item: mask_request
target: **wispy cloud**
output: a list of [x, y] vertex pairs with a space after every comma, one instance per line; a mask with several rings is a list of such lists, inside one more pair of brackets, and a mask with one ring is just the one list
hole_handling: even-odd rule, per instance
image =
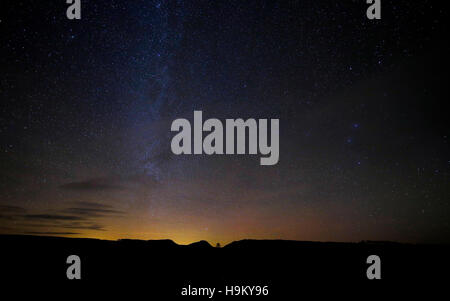
[[24, 231], [23, 234], [38, 235], [76, 235], [81, 233], [73, 232], [48, 232], [30, 231]]
[[124, 212], [116, 210], [110, 209], [90, 208], [74, 207], [72, 208], [68, 208], [63, 211], [64, 213], [73, 214], [81, 216], [97, 217], [101, 217], [109, 215], [122, 215], [125, 213]]
[[78, 229], [91, 230], [102, 231], [106, 231], [106, 229], [104, 229], [104, 226], [96, 224], [86, 225], [78, 225], [74, 224], [76, 225], [67, 225], [59, 226], [60, 228], [71, 229]]
[[113, 208], [113, 206], [99, 203], [95, 202], [77, 201], [72, 203], [76, 206], [82, 207], [95, 208]]
[[115, 190], [120, 190], [125, 188], [120, 185], [117, 181], [111, 178], [95, 178], [97, 179], [92, 179], [84, 181], [76, 182], [72, 182], [61, 185], [60, 188], [65, 190], [82, 191], [92, 191]]
[[133, 175], [119, 176], [115, 176], [96, 178], [89, 179], [81, 181], [70, 182], [59, 186], [60, 189], [72, 191], [88, 192], [131, 189], [141, 186], [144, 186], [148, 188], [157, 186], [159, 183], [157, 179], [153, 176], [145, 174], [131, 174]]
[[[59, 235], [82, 234], [83, 230], [107, 231], [99, 220], [104, 217], [112, 216], [116, 217], [125, 216], [126, 212], [117, 210], [113, 206], [95, 202], [77, 201], [72, 203], [73, 207], [57, 210], [53, 210], [49, 212], [41, 212], [31, 213], [26, 209], [18, 206], [6, 205], [1, 205], [2, 212], [0, 219], [2, 223], [17, 231], [21, 231], [26, 234], [41, 235]], [[58, 231], [56, 230], [73, 229], [81, 232], [72, 232]], [[49, 230], [51, 231], [35, 231], [36, 229]]]
[[33, 219], [52, 220], [84, 220], [85, 218], [79, 216], [67, 215], [63, 215], [45, 214], [30, 214], [26, 215], [22, 215], [23, 218], [28, 219]]
[[26, 211], [26, 209], [22, 207], [10, 205], [0, 205], [0, 212], [6, 213], [4, 212], [11, 213], [21, 213]]

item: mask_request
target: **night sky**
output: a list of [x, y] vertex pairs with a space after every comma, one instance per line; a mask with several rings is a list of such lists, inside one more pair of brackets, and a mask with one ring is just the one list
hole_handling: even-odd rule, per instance
[[[382, 20], [367, 20], [365, 0], [343, 1], [104, 1], [82, 0], [82, 20], [67, 20], [65, 1], [21, 1], [5, 0], [0, 6], [0, 233], [103, 238], [171, 239], [183, 244], [201, 240], [223, 244], [243, 238], [331, 241], [385, 240], [405, 242], [449, 242], [450, 224], [448, 86], [449, 58], [447, 13], [438, 1], [382, 1]], [[280, 161], [274, 166], [260, 166], [260, 155], [174, 155], [170, 149], [172, 121], [179, 118], [193, 119], [193, 110], [202, 110], [204, 118], [278, 118], [280, 122]]]

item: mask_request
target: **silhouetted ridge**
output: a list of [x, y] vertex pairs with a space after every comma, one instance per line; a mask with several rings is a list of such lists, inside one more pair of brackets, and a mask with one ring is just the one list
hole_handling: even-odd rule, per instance
[[125, 239], [121, 239], [117, 241], [119, 242], [118, 243], [122, 245], [141, 246], [149, 247], [166, 248], [172, 248], [180, 246], [173, 241], [169, 239], [155, 240], [141, 240]]
[[354, 243], [327, 242], [302, 241], [288, 240], [271, 240], [243, 239], [245, 240], [234, 241], [226, 245], [224, 248], [230, 249], [235, 248], [243, 248], [247, 249], [275, 247], [279, 248], [294, 247], [303, 247], [323, 245], [345, 245], [356, 244]]
[[200, 240], [202, 241], [192, 243], [188, 245], [189, 247], [200, 248], [212, 248], [212, 247], [207, 241], [203, 240]]
[[[197, 285], [221, 287], [232, 284], [240, 285], [235, 279], [249, 279], [241, 285], [269, 285], [271, 293], [277, 291], [291, 291], [300, 283], [315, 282], [320, 283], [329, 281], [333, 283], [341, 280], [347, 284], [353, 281], [367, 280], [366, 271], [368, 267], [367, 258], [371, 255], [378, 255], [383, 263], [382, 276], [385, 281], [432, 281], [447, 280], [450, 262], [446, 259], [450, 251], [450, 245], [421, 245], [386, 242], [363, 242], [355, 243], [298, 241], [282, 240], [257, 240], [247, 239], [233, 242], [220, 249], [214, 247], [204, 240], [187, 245], [179, 245], [171, 240], [140, 240], [124, 239], [116, 241], [89, 239], [9, 235], [0, 235], [0, 258], [2, 258], [2, 272], [13, 283], [42, 281], [47, 283], [66, 279], [67, 261], [68, 255], [79, 255], [82, 267], [82, 281], [97, 283], [110, 283], [116, 281], [130, 284], [136, 287], [136, 283], [142, 283], [144, 287], [150, 287], [153, 294], [156, 290], [171, 300], [173, 296], [179, 296], [181, 288], [187, 285]], [[39, 277], [25, 277], [26, 271], [39, 271]], [[275, 300], [288, 300], [280, 297]]]

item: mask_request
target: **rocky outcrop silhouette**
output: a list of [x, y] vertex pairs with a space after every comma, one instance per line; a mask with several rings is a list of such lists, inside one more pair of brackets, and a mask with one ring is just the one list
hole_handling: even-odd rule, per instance
[[205, 241], [196, 242], [189, 245], [179, 245], [171, 240], [134, 240], [126, 239], [115, 241], [92, 239], [6, 235], [0, 235], [0, 244], [1, 272], [8, 283], [54, 283], [71, 281], [66, 279], [67, 259], [68, 255], [78, 255], [81, 260], [83, 283], [119, 283], [124, 286], [140, 284], [169, 299], [178, 295], [180, 288], [188, 283], [218, 287], [225, 289], [225, 285], [268, 285], [274, 295], [293, 295], [299, 284], [344, 284], [357, 283], [365, 285], [376, 285], [366, 278], [367, 265], [366, 260], [369, 255], [379, 255], [382, 263], [382, 283], [404, 284], [431, 282], [438, 283], [447, 280], [449, 245], [420, 245], [385, 242], [369, 242], [351, 243], [274, 240], [243, 240], [233, 242], [221, 248], [215, 248]]

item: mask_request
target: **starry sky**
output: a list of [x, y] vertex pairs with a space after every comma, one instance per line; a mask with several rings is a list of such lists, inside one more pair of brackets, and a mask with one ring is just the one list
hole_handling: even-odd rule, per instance
[[[82, 0], [81, 20], [67, 20], [65, 1], [7, 1], [0, 3], [0, 233], [103, 238], [171, 239], [182, 244], [203, 240], [224, 244], [243, 238], [330, 241], [388, 240], [404, 242], [448, 243], [450, 235], [448, 80], [447, 13], [438, 1], [382, 1], [382, 20], [367, 20], [364, 0], [328, 1], [251, 1], [156, 1]], [[278, 118], [280, 122], [280, 161], [274, 166], [260, 166], [259, 155], [173, 155], [170, 149], [172, 120], [179, 118], [193, 119], [193, 110], [202, 110], [204, 118]]]

